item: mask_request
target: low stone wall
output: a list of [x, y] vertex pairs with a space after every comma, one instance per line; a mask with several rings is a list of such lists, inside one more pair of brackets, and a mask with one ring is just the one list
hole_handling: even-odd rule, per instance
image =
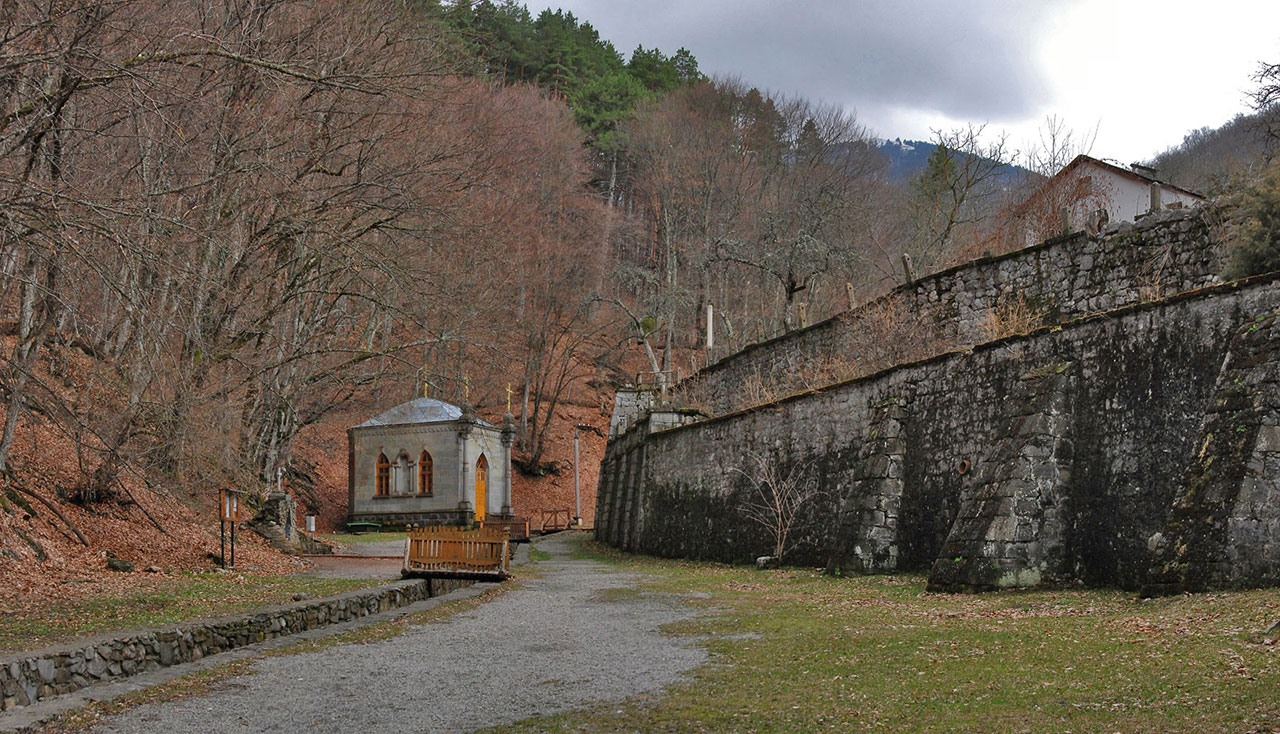
[[263, 641], [387, 611], [471, 585], [472, 581], [451, 579], [405, 580], [375, 589], [353, 592], [336, 597], [305, 601], [212, 620], [183, 623], [170, 628], [98, 638], [0, 658], [0, 710], [5, 710], [93, 685], [189, 661]]
[[1116, 586], [1153, 593], [1280, 584], [1280, 324], [1280, 277], [1274, 275], [1225, 284], [1124, 308], [905, 365], [720, 417], [666, 430], [643, 420], [608, 445], [601, 475], [596, 532], [599, 539], [625, 549], [664, 556], [746, 563], [773, 550], [773, 539], [748, 506], [761, 504], [756, 479], [764, 464], [811, 495], [791, 527], [789, 562], [857, 572], [925, 571], [936, 590], [966, 590], [1080, 583]]
[[749, 346], [712, 364], [686, 380], [715, 413], [735, 408], [748, 381], [786, 382], [788, 376], [828, 361], [856, 358], [865, 318], [882, 318], [887, 307], [899, 317], [932, 326], [941, 342], [957, 346], [985, 341], [983, 325], [989, 314], [1018, 300], [1050, 325], [1219, 283], [1225, 248], [1216, 238], [1215, 220], [1223, 216], [1220, 209], [1205, 207], [1192, 210], [1172, 210], [1149, 216], [1136, 223], [1119, 223], [1098, 236], [1076, 233], [995, 257], [981, 258], [913, 281], [872, 302], [809, 327]]

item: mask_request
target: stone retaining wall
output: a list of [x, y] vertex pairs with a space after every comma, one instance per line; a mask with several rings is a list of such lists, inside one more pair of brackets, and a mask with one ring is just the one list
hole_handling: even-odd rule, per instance
[[179, 624], [169, 628], [95, 638], [41, 650], [0, 657], [0, 711], [94, 685], [185, 662], [259, 642], [399, 608], [430, 597], [439, 596], [475, 582], [450, 579], [404, 580], [372, 590], [357, 591], [334, 597], [299, 602], [228, 617]]
[[714, 413], [738, 408], [747, 382], [788, 383], [788, 376], [834, 360], [857, 358], [866, 319], [882, 318], [886, 308], [897, 317], [932, 326], [939, 341], [953, 347], [984, 342], [983, 325], [990, 313], [1019, 301], [1049, 325], [1219, 283], [1225, 253], [1214, 222], [1223, 215], [1220, 209], [1208, 206], [1190, 210], [1172, 210], [1151, 215], [1135, 223], [1119, 223], [1096, 237], [1079, 232], [999, 256], [982, 258], [915, 280], [874, 301], [804, 329], [749, 346], [714, 363], [686, 380]]
[[772, 537], [747, 508], [760, 501], [749, 475], [759, 475], [762, 461], [776, 468], [776, 476], [797, 476], [812, 494], [793, 524], [789, 563], [826, 566], [846, 572], [926, 571], [934, 590], [966, 590], [1085, 583], [1160, 593], [1280, 584], [1280, 325], [1280, 276], [1272, 275], [1193, 291], [949, 353], [700, 422], [664, 430], [643, 420], [608, 444], [601, 475], [595, 535], [620, 548], [664, 556], [746, 563], [773, 550]]

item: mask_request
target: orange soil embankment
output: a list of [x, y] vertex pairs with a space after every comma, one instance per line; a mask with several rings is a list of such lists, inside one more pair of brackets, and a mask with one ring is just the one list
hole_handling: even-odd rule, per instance
[[[9, 460], [12, 478], [0, 477], [0, 614], [31, 603], [124, 594], [155, 577], [145, 570], [155, 566], [163, 571], [209, 569], [216, 564], [210, 556], [220, 552], [216, 489], [194, 497], [179, 497], [171, 488], [148, 482], [127, 465], [104, 496], [87, 505], [70, 501], [99, 458], [92, 442], [80, 447], [65, 427], [41, 412], [26, 412], [19, 422]], [[87, 414], [109, 421], [119, 407], [120, 395], [110, 388], [110, 376], [98, 371], [90, 358], [74, 349], [54, 346], [44, 349], [34, 371], [40, 385], [59, 391], [59, 398], [74, 406], [96, 406]], [[240, 572], [274, 574], [299, 569], [303, 564], [269, 547], [264, 540], [249, 531], [238, 532], [236, 563]], [[135, 563], [135, 573], [110, 572], [106, 563], [108, 554]], [[28, 493], [32, 492], [58, 509], [66, 521]], [[12, 339], [2, 339], [0, 349], [12, 349]], [[79, 530], [89, 545], [85, 546], [67, 523]], [[6, 411], [0, 406], [0, 423]]]
[[[118, 488], [112, 495], [87, 506], [64, 500], [67, 490], [80, 480], [73, 442], [46, 421], [28, 417], [21, 422], [10, 460], [18, 484], [54, 504], [65, 518], [85, 536], [89, 546], [82, 544], [72, 529], [44, 505], [0, 479], [4, 486], [3, 509], [0, 513], [0, 614], [9, 603], [33, 599], [81, 598], [127, 591], [152, 566], [165, 570], [209, 569], [215, 564], [208, 554], [219, 554], [219, 530], [216, 497], [212, 497], [198, 510], [130, 475], [120, 479], [133, 498]], [[281, 573], [300, 568], [301, 563], [276, 551], [250, 531], [238, 532], [237, 565], [242, 572]], [[108, 554], [135, 563], [134, 573], [110, 572], [105, 565]], [[163, 531], [149, 520], [143, 509], [153, 517]]]

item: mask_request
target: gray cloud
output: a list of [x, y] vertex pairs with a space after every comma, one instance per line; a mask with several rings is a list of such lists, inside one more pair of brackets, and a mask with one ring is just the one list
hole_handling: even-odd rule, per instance
[[[539, 0], [528, 7], [536, 14], [543, 7], [562, 7], [592, 24], [626, 56], [639, 43], [671, 53], [683, 45], [695, 53], [705, 73], [738, 75], [746, 83], [784, 93], [796, 93], [856, 109], [860, 118], [878, 128], [890, 121], [935, 114], [957, 119], [1003, 122], [1034, 116], [1049, 94], [1032, 47], [1049, 16], [1045, 2], [916, 0], [912, 2], [813, 0], [774, 1], [764, 0], [655, 0], [635, 3], [616, 0]], [[879, 129], [879, 133], [892, 136], [909, 132]]]

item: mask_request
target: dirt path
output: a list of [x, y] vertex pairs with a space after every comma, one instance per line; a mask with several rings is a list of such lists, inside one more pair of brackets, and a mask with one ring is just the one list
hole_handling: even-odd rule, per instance
[[646, 596], [632, 592], [638, 579], [590, 561], [569, 559], [573, 540], [561, 534], [541, 540], [537, 547], [553, 556], [536, 565], [542, 575], [468, 613], [456, 615], [443, 622], [414, 627], [402, 635], [383, 642], [337, 646], [320, 652], [268, 658], [257, 663], [255, 674], [232, 679], [211, 695], [137, 708], [101, 724], [96, 732], [293, 732], [304, 731], [455, 732], [512, 722], [535, 715], [561, 712], [654, 691], [672, 683], [705, 660], [706, 652], [687, 638], [660, 635], [660, 626], [695, 616], [691, 608], [672, 598]]

